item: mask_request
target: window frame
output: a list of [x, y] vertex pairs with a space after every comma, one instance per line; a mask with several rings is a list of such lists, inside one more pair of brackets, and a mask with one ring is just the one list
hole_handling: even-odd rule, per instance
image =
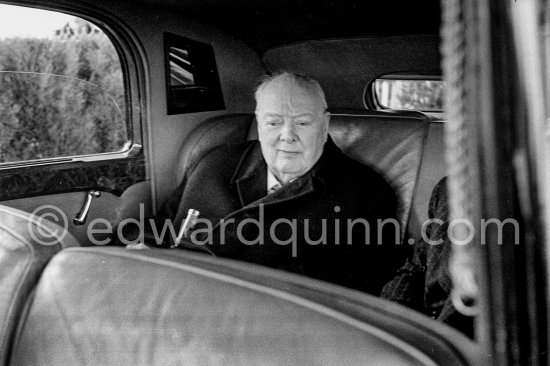
[[150, 119], [148, 90], [149, 82], [146, 54], [139, 39], [125, 21], [104, 9], [81, 3], [60, 3], [53, 0], [41, 0], [41, 5], [28, 0], [22, 0], [17, 2], [0, 0], [1, 4], [24, 6], [31, 8], [62, 12], [91, 22], [101, 28], [112, 42], [119, 56], [125, 84], [126, 109], [128, 134], [130, 142], [126, 151], [53, 158], [7, 163], [0, 167], [0, 201], [4, 201], [63, 193], [84, 191], [92, 189], [108, 192], [119, 196], [132, 185], [150, 180], [150, 163], [141, 141], [148, 141], [148, 131], [146, 127]]
[[106, 160], [133, 158], [143, 154], [144, 128], [147, 111], [145, 102], [146, 88], [145, 67], [142, 63], [144, 53], [140, 46], [139, 42], [122, 20], [114, 17], [111, 13], [73, 4], [62, 4], [46, 1], [40, 5], [27, 1], [12, 2], [8, 1], [0, 1], [1, 4], [62, 13], [80, 18], [89, 22], [101, 29], [111, 42], [117, 53], [120, 60], [125, 98], [125, 120], [128, 139], [123, 150], [110, 152], [55, 157], [39, 159], [0, 163], [0, 172], [17, 168], [44, 166], [49, 165], [96, 162]]
[[[210, 44], [187, 38], [177, 34], [169, 32], [163, 32], [163, 49], [164, 59], [167, 115], [172, 115], [225, 110], [225, 102], [220, 80], [214, 48]], [[182, 48], [187, 50], [192, 75], [194, 79], [193, 84], [176, 86], [171, 84], [170, 48]], [[186, 103], [181, 104], [177, 102], [184, 99]], [[197, 96], [199, 101], [203, 99], [201, 102], [197, 102]]]
[[423, 110], [419, 109], [397, 109], [386, 107], [380, 103], [376, 90], [376, 81], [381, 79], [384, 80], [401, 80], [406, 81], [410, 80], [435, 81], [439, 81], [443, 82], [441, 72], [395, 72], [378, 75], [367, 84], [365, 88], [363, 98], [366, 108], [369, 109], [385, 111], [389, 110], [408, 111], [413, 111], [427, 113], [444, 114], [444, 109]]

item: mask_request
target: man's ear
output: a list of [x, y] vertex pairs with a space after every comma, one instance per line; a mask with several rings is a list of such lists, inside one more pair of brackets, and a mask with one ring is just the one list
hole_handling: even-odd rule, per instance
[[323, 126], [325, 138], [325, 142], [327, 141], [328, 137], [329, 125], [331, 116], [330, 112], [326, 111], [323, 116]]
[[259, 120], [259, 115], [257, 111], [255, 111], [255, 115], [256, 125], [258, 135], [258, 139], [260, 139], [261, 131]]

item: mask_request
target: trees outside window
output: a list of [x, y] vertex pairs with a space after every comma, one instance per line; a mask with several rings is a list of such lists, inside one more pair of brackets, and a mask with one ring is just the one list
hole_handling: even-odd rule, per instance
[[[117, 52], [108, 36], [96, 26], [82, 19], [67, 16], [67, 22], [46, 37], [15, 36], [3, 37], [0, 33], [0, 163], [120, 151], [125, 147], [128, 141], [123, 73]], [[35, 12], [40, 10], [28, 9]]]

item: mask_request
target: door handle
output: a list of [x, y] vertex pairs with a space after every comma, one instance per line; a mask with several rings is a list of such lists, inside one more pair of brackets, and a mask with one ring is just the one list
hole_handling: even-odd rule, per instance
[[91, 204], [92, 199], [95, 197], [99, 197], [101, 196], [101, 192], [96, 190], [90, 190], [87, 195], [86, 200], [83, 206], [80, 211], [73, 220], [74, 225], [79, 226], [83, 225], [85, 223]]

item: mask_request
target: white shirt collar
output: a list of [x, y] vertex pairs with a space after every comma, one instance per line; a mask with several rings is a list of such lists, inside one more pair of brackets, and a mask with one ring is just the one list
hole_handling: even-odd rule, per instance
[[[283, 185], [278, 180], [269, 168], [267, 170], [267, 192], [269, 193], [273, 193], [269, 191], [271, 190], [271, 188], [278, 185], [279, 187], [277, 188], [281, 188]], [[299, 178], [299, 176], [290, 180], [289, 183], [293, 182], [294, 181]]]
[[267, 172], [267, 192], [269, 193], [271, 188], [274, 186], [278, 185], [281, 186], [281, 185], [275, 176], [268, 167]]

